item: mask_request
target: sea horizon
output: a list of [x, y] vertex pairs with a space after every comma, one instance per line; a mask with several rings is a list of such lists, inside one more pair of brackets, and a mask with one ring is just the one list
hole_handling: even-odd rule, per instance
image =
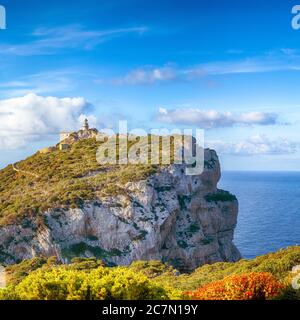
[[239, 210], [238, 221], [235, 233], [234, 242], [240, 251], [243, 258], [249, 259], [290, 246], [299, 244], [299, 238], [298, 233], [300, 226], [300, 172], [284, 171], [278, 171], [274, 172], [270, 171], [223, 171], [219, 186], [221, 188], [229, 191], [237, 197], [239, 204]]

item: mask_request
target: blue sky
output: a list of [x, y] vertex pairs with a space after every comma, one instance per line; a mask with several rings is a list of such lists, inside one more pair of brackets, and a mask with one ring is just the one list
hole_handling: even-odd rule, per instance
[[99, 127], [116, 126], [119, 119], [128, 119], [130, 127], [157, 128], [205, 128], [206, 145], [218, 149], [224, 170], [300, 170], [300, 100], [297, 95], [300, 84], [300, 32], [291, 28], [292, 9], [299, 1], [277, 0], [272, 4], [268, 1], [219, 0], [177, 1], [103, 1], [79, 0], [71, 4], [67, 1], [0, 0], [7, 10], [7, 30], [0, 30], [0, 119], [2, 123], [0, 133], [0, 167], [28, 156], [40, 148], [57, 142], [59, 130], [76, 130], [85, 115]]

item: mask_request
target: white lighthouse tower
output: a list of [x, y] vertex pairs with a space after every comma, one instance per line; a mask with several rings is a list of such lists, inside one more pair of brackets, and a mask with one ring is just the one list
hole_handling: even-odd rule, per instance
[[89, 126], [88, 119], [85, 119], [84, 122], [82, 129], [82, 130], [87, 131], [89, 130]]

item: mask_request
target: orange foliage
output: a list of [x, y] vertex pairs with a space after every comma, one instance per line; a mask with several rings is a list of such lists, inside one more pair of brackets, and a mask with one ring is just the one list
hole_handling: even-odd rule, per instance
[[195, 291], [185, 293], [191, 298], [197, 300], [264, 300], [274, 298], [280, 294], [283, 286], [271, 273], [252, 273], [230, 276], [220, 281], [213, 282], [201, 287]]

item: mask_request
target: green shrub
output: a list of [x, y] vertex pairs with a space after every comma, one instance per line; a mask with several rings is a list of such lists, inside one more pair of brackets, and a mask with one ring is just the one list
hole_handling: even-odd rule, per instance
[[236, 196], [233, 195], [226, 191], [220, 190], [218, 190], [218, 192], [206, 195], [205, 197], [206, 201], [211, 202], [225, 202], [229, 201], [229, 202], [238, 200], [237, 199]]
[[109, 268], [99, 267], [89, 272], [61, 267], [55, 267], [48, 270], [41, 269], [33, 272], [14, 287], [9, 288], [4, 290], [0, 290], [0, 298], [8, 300], [14, 299], [17, 300], [160, 300], [180, 298], [181, 296], [178, 291], [164, 287], [151, 280], [141, 273], [134, 272], [134, 271], [124, 267]]
[[[23, 261], [19, 264], [14, 265], [6, 267], [6, 273], [7, 283], [13, 285], [17, 284], [21, 281], [32, 272], [40, 268], [46, 264], [47, 264], [47, 260], [48, 259], [44, 258], [37, 257], [32, 259]], [[51, 259], [49, 259], [50, 263]]]
[[145, 165], [98, 165], [96, 158], [96, 154], [98, 147], [102, 144], [94, 139], [85, 139], [77, 142], [73, 144], [71, 149], [63, 152], [58, 149], [46, 154], [38, 153], [17, 164], [18, 169], [36, 174], [38, 177], [15, 172], [11, 165], [0, 171], [0, 226], [21, 222], [26, 217], [38, 216], [50, 208], [61, 208], [66, 207], [77, 208], [82, 206], [85, 201], [96, 200], [104, 196], [112, 195], [127, 194], [123, 187], [127, 182], [147, 179], [151, 175], [157, 172], [159, 168], [158, 166]]

